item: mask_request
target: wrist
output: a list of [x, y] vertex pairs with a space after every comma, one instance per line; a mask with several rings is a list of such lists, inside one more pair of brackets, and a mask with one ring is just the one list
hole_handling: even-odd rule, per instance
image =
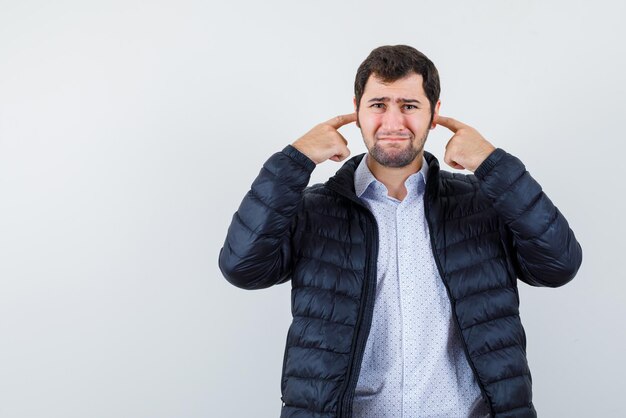
[[301, 154], [307, 158], [315, 164], [318, 164], [322, 161], [318, 161], [313, 155], [313, 152], [304, 145], [300, 143], [298, 142], [300, 141], [295, 141], [291, 146], [301, 153]]
[[485, 148], [485, 150], [481, 153], [481, 157], [479, 158], [471, 171], [474, 172], [478, 169], [484, 161], [488, 159], [488, 158], [493, 152], [496, 148], [495, 147], [490, 145], [490, 146]]
[[487, 158], [475, 169], [474, 175], [481, 181], [493, 168], [498, 162], [507, 152], [500, 148], [496, 148], [493, 152], [491, 152]]
[[283, 152], [293, 159], [300, 163], [306, 168], [311, 171], [314, 169], [317, 163], [313, 160], [306, 154], [293, 144], [291, 144], [286, 146], [283, 150]]

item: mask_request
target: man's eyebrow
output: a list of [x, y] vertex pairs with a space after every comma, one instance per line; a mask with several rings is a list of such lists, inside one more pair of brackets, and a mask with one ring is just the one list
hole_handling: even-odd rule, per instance
[[[398, 103], [416, 103], [421, 104], [420, 100], [414, 99], [403, 98], [399, 98], [395, 100]], [[368, 99], [368, 103], [373, 102], [386, 102], [390, 101], [390, 97], [377, 97], [369, 100]]]

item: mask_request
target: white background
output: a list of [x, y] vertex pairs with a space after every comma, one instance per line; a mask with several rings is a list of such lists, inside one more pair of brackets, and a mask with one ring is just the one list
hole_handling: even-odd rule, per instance
[[[0, 1], [0, 417], [118, 418], [201, 417], [277, 417], [280, 410], [280, 376], [286, 333], [290, 320], [290, 284], [250, 293], [228, 285], [219, 272], [216, 260], [232, 215], [265, 160], [317, 124], [337, 114], [352, 112], [354, 74], [371, 49], [384, 44], [410, 44], [428, 55], [439, 68], [442, 84], [441, 113], [472, 125], [496, 145], [519, 157], [569, 221], [583, 247], [584, 263], [575, 281], [560, 289], [531, 288], [520, 283], [522, 320], [528, 335], [528, 358], [533, 375], [535, 404], [541, 417], [623, 417], [626, 338], [624, 190], [625, 57], [623, 20], [626, 10], [623, 1], [377, 1], [230, 1]], [[443, 147], [451, 134], [440, 127], [432, 131], [425, 148], [443, 161]], [[365, 151], [357, 127], [342, 128], [354, 155]], [[328, 161], [315, 170], [312, 182], [325, 181], [341, 165]]]

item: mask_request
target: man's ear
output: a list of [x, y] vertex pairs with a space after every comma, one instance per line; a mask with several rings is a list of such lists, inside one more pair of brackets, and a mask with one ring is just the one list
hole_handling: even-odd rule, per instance
[[435, 128], [437, 124], [436, 124], [435, 120], [439, 114], [439, 111], [441, 102], [442, 101], [438, 100], [435, 106], [435, 109], [433, 117], [433, 121], [431, 124], [430, 130]]
[[[353, 97], [353, 101], [354, 111], [357, 112], [357, 105], [356, 97]], [[360, 126], [358, 118], [358, 112], [357, 114], [356, 126], [359, 128], [360, 128]]]

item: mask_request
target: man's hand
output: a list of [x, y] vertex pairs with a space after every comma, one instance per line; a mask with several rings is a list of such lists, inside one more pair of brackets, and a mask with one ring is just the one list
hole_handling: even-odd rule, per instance
[[350, 155], [350, 151], [347, 147], [347, 140], [336, 130], [340, 127], [349, 123], [355, 122], [357, 118], [356, 113], [337, 116], [327, 121], [316, 126], [291, 145], [317, 164], [319, 164], [329, 159], [337, 162], [342, 161]]
[[444, 156], [444, 161], [453, 168], [464, 169], [474, 172], [480, 165], [496, 148], [490, 143], [475, 129], [452, 118], [437, 115], [434, 120], [436, 124], [441, 125], [451, 130], [454, 134], [447, 144]]

